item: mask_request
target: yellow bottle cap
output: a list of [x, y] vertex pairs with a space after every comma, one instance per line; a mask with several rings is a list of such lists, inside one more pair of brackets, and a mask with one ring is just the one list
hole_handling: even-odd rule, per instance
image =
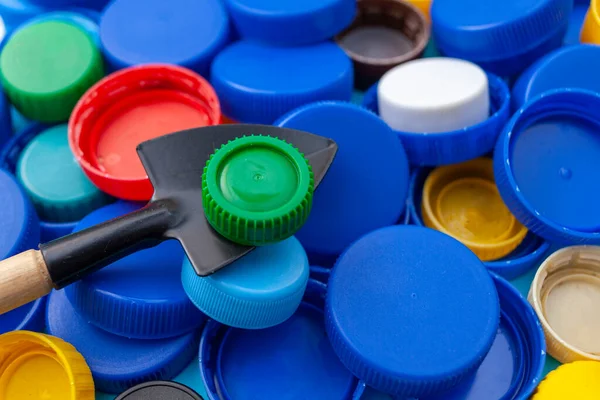
[[539, 318], [546, 337], [547, 352], [562, 363], [584, 360], [600, 361], [600, 314], [597, 306], [600, 302], [600, 246], [573, 246], [556, 251], [541, 264], [532, 283], [528, 298]]
[[590, 5], [585, 17], [580, 36], [580, 41], [583, 43], [600, 44], [600, 25], [599, 2], [598, 0], [591, 0]]
[[406, 0], [410, 3], [415, 6], [430, 20], [430, 12], [432, 1], [433, 0]]
[[521, 242], [527, 233], [527, 229], [517, 221], [505, 205], [494, 182], [492, 159], [481, 158], [464, 163], [440, 167], [431, 172], [425, 181], [422, 199], [422, 213], [425, 225], [454, 237], [468, 247], [483, 261], [498, 259], [512, 252]]
[[560, 366], [555, 370], [549, 373], [543, 381], [539, 385], [531, 400], [563, 400], [567, 399], [588, 400], [596, 400], [600, 398], [600, 362], [594, 361], [579, 361]]
[[0, 335], [0, 399], [15, 400], [43, 399], [52, 400], [94, 400], [95, 396], [93, 379], [90, 370], [83, 357], [72, 345], [52, 336], [28, 331], [15, 331]]

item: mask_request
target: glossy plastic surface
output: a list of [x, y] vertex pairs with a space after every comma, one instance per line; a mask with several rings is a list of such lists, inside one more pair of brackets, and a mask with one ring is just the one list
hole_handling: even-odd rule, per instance
[[288, 1], [284, 3], [278, 0], [226, 0], [225, 2], [237, 29], [243, 38], [260, 41], [269, 45], [284, 46], [298, 46], [322, 42], [334, 36], [353, 21], [355, 13], [355, 0], [316, 0]]
[[[504, 80], [492, 74], [488, 74], [490, 101], [490, 109], [489, 118], [483, 122], [466, 128], [449, 132], [439, 133], [434, 135], [422, 133], [395, 131], [404, 146], [410, 163], [416, 166], [431, 166], [451, 164], [469, 160], [489, 153], [493, 148], [499, 135], [510, 116], [510, 92]], [[377, 84], [368, 89], [363, 99], [362, 106], [378, 114]]]
[[517, 112], [506, 126], [498, 141], [494, 155], [494, 171], [499, 191], [510, 210], [530, 231], [552, 242], [563, 244], [600, 244], [600, 211], [595, 201], [600, 185], [600, 176], [596, 172], [600, 166], [600, 137], [598, 130], [600, 119], [596, 111], [600, 104], [600, 95], [593, 92], [571, 89], [559, 89], [541, 94]]
[[97, 390], [112, 393], [120, 393], [141, 381], [157, 379], [170, 379], [174, 377], [185, 368], [194, 356], [198, 345], [199, 332], [193, 332], [173, 339], [153, 340], [141, 340], [129, 339], [111, 334], [93, 326], [77, 313], [72, 306], [63, 290], [51, 293], [48, 300], [47, 321], [47, 332], [74, 345], [86, 360], [92, 372]]
[[567, 28], [573, 4], [573, 0], [510, 0], [499, 2], [492, 0], [439, 0], [432, 3], [431, 12], [434, 36], [437, 46], [444, 55], [466, 59], [477, 63], [487, 70], [501, 76], [513, 76], [519, 73], [538, 58], [561, 45]]
[[212, 65], [211, 74], [211, 81], [219, 97], [223, 112], [226, 116], [240, 122], [270, 124], [285, 113], [305, 104], [322, 100], [336, 100], [349, 101], [352, 95], [353, 77], [353, 69], [351, 61], [341, 48], [330, 41], [308, 46], [284, 48], [272, 47], [255, 42], [242, 40], [229, 46], [216, 57]]
[[105, 9], [100, 20], [100, 36], [104, 53], [111, 69], [115, 70], [135, 65], [151, 63], [173, 63], [190, 69], [208, 78], [210, 64], [215, 55], [230, 41], [230, 22], [225, 8], [220, 0], [172, 0], [168, 1], [158, 0], [115, 0]]
[[188, 259], [184, 260], [181, 277], [185, 291], [193, 303], [209, 317], [226, 325], [246, 329], [264, 329], [284, 322], [295, 312], [301, 301], [309, 277], [309, 268], [306, 253], [297, 239], [293, 236], [278, 243], [259, 247], [230, 265], [206, 277], [198, 277]]
[[[172, 239], [151, 249], [143, 250], [119, 260], [71, 285], [65, 289], [67, 296], [75, 308], [86, 320], [104, 330], [125, 337], [145, 339], [157, 339], [178, 336], [199, 328], [205, 321], [205, 316], [193, 306], [192, 302], [188, 299], [181, 284], [179, 273], [184, 254], [180, 244]], [[139, 209], [139, 204], [124, 202], [118, 202], [94, 211], [81, 220], [75, 228], [76, 232]]]
[[324, 284], [314, 281], [309, 281], [303, 302], [293, 316], [285, 322], [272, 328], [261, 330], [246, 330], [230, 328], [209, 321], [203, 333], [200, 348], [200, 365], [202, 378], [208, 390], [208, 400], [238, 400], [260, 398], [278, 398], [283, 392], [291, 399], [308, 397], [317, 400], [347, 400], [360, 398], [363, 387], [350, 372], [346, 370], [334, 353], [324, 332], [323, 313], [323, 301], [326, 289]]
[[371, 113], [357, 106], [340, 102], [324, 102], [310, 104], [288, 113], [276, 122], [278, 126], [297, 129], [333, 138], [340, 147], [331, 167], [314, 196], [312, 211], [305, 225], [298, 231], [297, 236], [309, 254], [312, 262], [330, 265], [345, 248], [364, 234], [378, 228], [396, 223], [404, 211], [408, 187], [408, 162], [403, 147], [392, 130], [381, 120]]
[[335, 352], [350, 371], [375, 389], [401, 397], [422, 397], [451, 388], [476, 370], [492, 346], [499, 324], [500, 310], [497, 292], [490, 276], [479, 259], [466, 247], [451, 237], [430, 229], [412, 226], [394, 226], [373, 231], [353, 243], [338, 259], [329, 280], [326, 307], [326, 330]]
[[46, 297], [44, 297], [17, 308], [4, 314], [0, 315], [0, 334], [16, 330], [25, 330], [37, 332], [41, 332], [44, 330], [45, 324]]

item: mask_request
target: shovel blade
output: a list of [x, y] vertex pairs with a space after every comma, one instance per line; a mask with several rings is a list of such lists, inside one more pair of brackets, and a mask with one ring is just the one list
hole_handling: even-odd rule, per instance
[[321, 182], [333, 160], [337, 151], [337, 145], [333, 140], [320, 136], [296, 130], [265, 125], [233, 124], [190, 129], [163, 136], [141, 143], [137, 148], [138, 154], [154, 188], [153, 201], [167, 199], [174, 204], [175, 221], [165, 234], [165, 238], [173, 238], [179, 240], [196, 272], [200, 276], [208, 276], [251, 251], [254, 247], [240, 245], [226, 239], [212, 229], [205, 217], [202, 201], [202, 173], [208, 159], [212, 153], [222, 145], [236, 138], [253, 134], [277, 137], [295, 146], [306, 156], [312, 167], [316, 186]]

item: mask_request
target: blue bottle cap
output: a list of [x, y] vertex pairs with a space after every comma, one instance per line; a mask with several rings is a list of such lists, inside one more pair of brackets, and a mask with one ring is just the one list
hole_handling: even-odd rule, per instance
[[66, 222], [77, 221], [94, 210], [108, 203], [110, 198], [93, 185], [84, 173], [73, 155], [69, 146], [67, 134], [67, 124], [62, 124], [45, 129], [32, 139], [21, 152], [16, 169], [16, 175], [19, 181], [33, 202], [39, 216], [42, 220], [56, 222]]
[[10, 116], [12, 124], [12, 132], [15, 134], [23, 130], [33, 122], [25, 117], [21, 114], [12, 105], [10, 108]]
[[597, 203], [600, 187], [600, 137], [598, 133], [600, 118], [597, 111], [600, 107], [600, 94], [580, 89], [557, 89], [544, 93], [530, 101], [513, 116], [499, 137], [494, 156], [494, 173], [499, 191], [505, 203], [518, 220], [534, 233], [553, 243], [564, 244], [600, 244], [600, 209]]
[[106, 60], [114, 70], [136, 65], [150, 63], [166, 63], [175, 64], [189, 68], [208, 78], [211, 61], [230, 39], [229, 19], [224, 6], [220, 0], [143, 0], [115, 0], [105, 9], [100, 21], [100, 36]]
[[46, 296], [0, 315], [0, 335], [7, 332], [18, 330], [25, 330], [39, 332], [43, 332], [45, 327]]
[[[37, 123], [30, 123], [22, 130], [13, 135], [11, 138], [0, 152], [0, 167], [15, 175], [16, 167], [20, 156], [24, 148], [38, 135], [53, 126]], [[40, 221], [41, 235], [40, 239], [42, 243], [46, 243], [57, 238], [70, 234], [76, 226], [78, 221], [56, 222]]]
[[517, 110], [530, 100], [544, 92], [552, 89], [569, 88], [578, 88], [591, 90], [596, 92], [600, 92], [600, 82], [597, 77], [600, 69], [600, 47], [593, 45], [581, 45], [569, 46], [558, 49], [548, 54], [526, 69], [516, 82], [512, 90], [512, 110]]
[[480, 260], [465, 246], [451, 237], [431, 229], [412, 226], [394, 226], [380, 229], [365, 235], [348, 248], [339, 258], [329, 279], [326, 307], [326, 330], [336, 353], [346, 367], [367, 384], [386, 393], [407, 397], [422, 397], [451, 388], [478, 368], [491, 347], [499, 325], [499, 301], [492, 279]]
[[[98, 10], [102, 9], [110, 0], [20, 0], [20, 1], [47, 8], [51, 9], [70, 7], [81, 7]], [[12, 0], [12, 2], [18, 2], [19, 0]]]
[[40, 238], [40, 229], [38, 217], [28, 197], [19, 185], [14, 177], [4, 170], [0, 168], [0, 203], [3, 207], [0, 207], [0, 261], [26, 250], [30, 249], [37, 248]]
[[0, 88], [0, 152], [9, 140], [12, 135], [12, 118], [10, 110], [10, 104], [5, 95], [1, 87]]
[[567, 31], [563, 40], [563, 45], [566, 46], [571, 45], [575, 45], [580, 43], [580, 36], [584, 20], [586, 15], [589, 8], [590, 2], [589, 0], [575, 0], [573, 9], [570, 17]]
[[20, 0], [5, 0], [0, 2], [0, 15], [5, 28], [5, 32], [10, 33], [21, 24], [31, 18], [44, 12], [46, 10], [42, 7], [34, 4], [32, 2]]
[[447, 56], [465, 59], [477, 63], [487, 70], [501, 76], [515, 76], [542, 55], [560, 46], [568, 26], [569, 18], [573, 5], [573, 0], [509, 0], [500, 2], [492, 0], [437, 0], [432, 3], [431, 13], [433, 33], [437, 47]]
[[173, 378], [187, 366], [194, 356], [198, 348], [199, 330], [176, 338], [157, 340], [139, 340], [126, 338], [109, 333], [97, 328], [76, 312], [63, 290], [52, 292], [49, 296], [46, 316], [47, 328], [47, 333], [60, 338], [72, 344], [84, 357], [93, 375], [96, 389], [105, 392], [118, 394], [140, 382], [152, 380], [168, 380]]
[[73, 10], [65, 11], [56, 11], [44, 13], [36, 16], [19, 25], [16, 30], [19, 30], [31, 25], [48, 21], [59, 21], [73, 24], [81, 28], [89, 34], [96, 46], [100, 47], [99, 28], [98, 23], [100, 16], [98, 12], [86, 9], [78, 9], [77, 11]]
[[285, 46], [298, 46], [320, 42], [330, 39], [345, 28], [353, 21], [356, 11], [356, 0], [317, 0], [287, 1], [283, 3], [279, 0], [225, 0], [226, 4], [237, 29], [242, 37], [272, 45]]
[[335, 159], [323, 181], [314, 195], [311, 213], [307, 222], [298, 232], [297, 236], [309, 254], [311, 261], [331, 265], [337, 256], [349, 245], [363, 235], [375, 229], [397, 223], [405, 208], [409, 177], [408, 162], [403, 147], [392, 130], [374, 114], [352, 104], [339, 102], [321, 102], [307, 105], [291, 112], [279, 119], [275, 125], [304, 131], [332, 138], [339, 146]]
[[[483, 262], [487, 269], [507, 279], [513, 279], [524, 274], [528, 271], [537, 267], [545, 256], [549, 253], [550, 243], [529, 231], [519, 246], [508, 255], [498, 260]], [[421, 207], [424, 183], [432, 168], [422, 167], [414, 170], [411, 177], [409, 188], [409, 196], [407, 202], [407, 213], [410, 217], [410, 222], [415, 225], [424, 226]]]
[[[405, 148], [410, 164], [417, 166], [433, 166], [457, 163], [473, 159], [488, 153], [493, 149], [497, 138], [510, 116], [510, 92], [504, 80], [488, 72], [488, 79], [490, 99], [490, 115], [488, 119], [478, 124], [466, 128], [448, 132], [433, 134], [395, 131]], [[367, 90], [363, 99], [362, 107], [379, 114], [377, 95], [378, 88], [376, 84]]]
[[331, 270], [332, 269], [324, 267], [318, 266], [310, 266], [310, 278], [323, 283], [327, 284], [328, 281], [330, 276]]
[[231, 45], [220, 53], [214, 60], [211, 71], [211, 82], [219, 97], [223, 113], [228, 117], [238, 122], [270, 124], [285, 113], [305, 104], [323, 100], [338, 100], [349, 101], [352, 95], [353, 85], [353, 69], [351, 61], [341, 48], [334, 43], [326, 42], [309, 46], [286, 48], [271, 47], [255, 42], [244, 40]]
[[182, 280], [185, 291], [193, 303], [208, 316], [226, 325], [247, 329], [263, 329], [282, 323], [294, 313], [300, 304], [309, 276], [309, 268], [306, 253], [297, 239], [293, 236], [278, 243], [259, 247], [247, 255], [228, 266], [207, 277], [198, 277], [186, 256], [183, 263]]
[[200, 368], [203, 382], [206, 387], [209, 400], [230, 400], [271, 399], [280, 398], [284, 392], [288, 399], [335, 400], [359, 399], [364, 387], [341, 363], [333, 351], [324, 331], [323, 301], [326, 289], [324, 284], [310, 280], [302, 303], [292, 317], [282, 324], [264, 330], [247, 330], [232, 328], [210, 321], [205, 328], [200, 342]]
[[[196, 309], [186, 296], [179, 278], [179, 269], [184, 257], [184, 252], [179, 243], [171, 240], [149, 249], [140, 251], [121, 259], [69, 286], [65, 291], [76, 310], [90, 322], [106, 331], [125, 337], [145, 339], [168, 338], [192, 331], [205, 323], [205, 316]], [[141, 204], [120, 201], [96, 210], [81, 220], [75, 229], [76, 232], [139, 209]]]
[[510, 283], [494, 274], [493, 276], [499, 298], [501, 311], [500, 324], [492, 347], [476, 373], [448, 391], [420, 399], [422, 400], [466, 400], [493, 399], [526, 399], [532, 394], [542, 377], [546, 357], [544, 333], [532, 307]]

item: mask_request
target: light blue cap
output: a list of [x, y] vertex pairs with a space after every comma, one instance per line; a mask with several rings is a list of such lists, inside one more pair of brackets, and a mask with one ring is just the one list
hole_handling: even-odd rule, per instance
[[165, 63], [176, 64], [191, 69], [207, 78], [210, 65], [214, 57], [230, 40], [230, 23], [225, 7], [220, 0], [114, 0], [105, 10], [100, 21], [100, 36], [106, 60], [114, 70], [145, 63]]
[[477, 63], [485, 69], [500, 76], [514, 76], [546, 53], [561, 46], [568, 24], [574, 0], [435, 0], [432, 4], [431, 13], [433, 33], [437, 47], [446, 56], [465, 59]]
[[353, 86], [353, 69], [352, 62], [340, 47], [330, 41], [308, 46], [284, 48], [277, 48], [250, 41], [242, 40], [226, 48], [214, 60], [211, 71], [211, 82], [219, 98], [224, 115], [238, 122], [272, 124], [278, 117], [300, 106], [317, 101], [326, 100], [336, 100], [351, 101]]
[[499, 325], [500, 310], [498, 296], [491, 277], [481, 262], [467, 247], [447, 235], [427, 228], [401, 225], [379, 229], [364, 236], [355, 242], [341, 255], [333, 269], [328, 284], [326, 303], [326, 330], [334, 350], [344, 365], [357, 377], [376, 389], [403, 398], [412, 396], [420, 398], [451, 388], [474, 372], [480, 365], [491, 347]]
[[243, 38], [260, 41], [270, 45], [287, 46], [296, 46], [315, 43], [330, 39], [341, 31], [353, 21], [356, 11], [356, 0], [303, 0], [299, 1], [283, 0], [224, 0], [227, 6], [237, 29]]
[[294, 236], [272, 245], [258, 247], [247, 255], [228, 266], [207, 277], [198, 277], [188, 259], [184, 260], [182, 272], [183, 286], [188, 296], [197, 307], [209, 317], [223, 324], [244, 329], [260, 329], [270, 327], [284, 322], [296, 311], [302, 299], [309, 276], [309, 268], [307, 256], [299, 241]]
[[79, 220], [92, 211], [108, 203], [110, 198], [93, 185], [84, 173], [70, 150], [67, 134], [67, 125], [63, 124], [46, 129], [31, 140], [21, 153], [16, 168], [16, 176], [32, 200], [41, 219], [54, 222], [70, 222]]

